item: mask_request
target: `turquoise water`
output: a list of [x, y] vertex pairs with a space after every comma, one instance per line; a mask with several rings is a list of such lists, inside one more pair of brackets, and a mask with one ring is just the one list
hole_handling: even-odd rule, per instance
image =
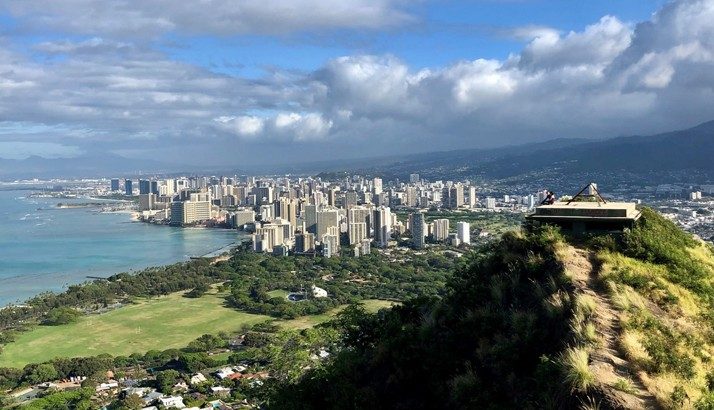
[[173, 263], [190, 257], [203, 255], [241, 240], [242, 236], [233, 230], [190, 228], [186, 229], [166, 226], [158, 226], [132, 221], [130, 213], [99, 213], [95, 208], [61, 209], [56, 207], [57, 203], [96, 201], [85, 199], [72, 200], [48, 198], [26, 198], [32, 191], [0, 191], [0, 306], [23, 301], [43, 291], [61, 291], [69, 285], [86, 281], [88, 276], [106, 277], [114, 273]]

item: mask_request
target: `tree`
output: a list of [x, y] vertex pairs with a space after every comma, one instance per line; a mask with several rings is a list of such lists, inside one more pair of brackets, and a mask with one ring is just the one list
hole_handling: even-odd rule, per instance
[[62, 307], [49, 310], [41, 324], [51, 326], [62, 325], [71, 323], [76, 322], [81, 314], [77, 310], [67, 307]]
[[185, 294], [185, 297], [190, 298], [199, 298], [209, 291], [210, 289], [209, 285], [203, 282], [202, 282], [197, 285], [192, 290]]
[[48, 363], [44, 363], [42, 364], [34, 365], [30, 365], [26, 366], [24, 379], [28, 382], [32, 384], [36, 384], [54, 380], [58, 378], [58, 372], [52, 364]]
[[142, 399], [139, 395], [135, 394], [131, 394], [122, 399], [120, 405], [119, 409], [134, 410], [138, 410], [143, 408], [144, 404]]
[[173, 386], [177, 383], [180, 376], [179, 372], [175, 370], [165, 370], [157, 373], [156, 378], [157, 387], [162, 393], [167, 394], [171, 394], [173, 391]]

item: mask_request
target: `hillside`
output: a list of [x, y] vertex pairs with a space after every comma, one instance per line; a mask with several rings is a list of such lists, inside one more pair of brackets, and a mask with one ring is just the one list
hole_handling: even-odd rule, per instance
[[390, 408], [401, 409], [460, 408], [714, 408], [714, 308], [714, 254], [711, 248], [696, 240], [653, 211], [645, 209], [637, 227], [621, 237], [566, 238], [553, 228], [527, 234], [509, 233], [487, 251], [473, 256], [469, 266], [458, 271], [449, 284], [449, 292], [442, 299], [418, 299], [374, 316], [353, 308], [341, 316], [340, 327], [347, 329], [342, 351], [329, 365], [309, 371], [296, 383], [275, 386], [270, 408]]
[[471, 178], [478, 176], [488, 178], [507, 178], [531, 173], [558, 170], [558, 174], [579, 173], [598, 173], [618, 171], [639, 175], [654, 171], [662, 173], [691, 170], [698, 174], [711, 175], [714, 171], [714, 162], [710, 159], [714, 150], [714, 120], [688, 129], [647, 136], [629, 136], [598, 140], [558, 139], [539, 143], [485, 150], [472, 149], [430, 153], [406, 156], [395, 162], [383, 162], [382, 166], [365, 167], [370, 172], [388, 177], [407, 178], [409, 173], [418, 172], [423, 176], [433, 180], [438, 179]]

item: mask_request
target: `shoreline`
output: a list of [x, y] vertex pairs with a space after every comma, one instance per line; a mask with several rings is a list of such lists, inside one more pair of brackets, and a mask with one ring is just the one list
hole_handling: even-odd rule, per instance
[[[15, 269], [5, 269], [0, 278], [0, 286], [4, 291], [0, 293], [0, 307], [21, 305], [45, 292], [59, 294], [65, 292], [69, 286], [93, 282], [89, 277], [107, 277], [124, 272], [132, 274], [151, 267], [168, 266], [189, 261], [196, 256], [207, 257], [217, 257], [237, 246], [245, 239], [239, 231], [222, 230], [221, 234], [205, 232], [206, 227], [188, 228], [190, 232], [200, 230], [207, 233], [198, 236], [189, 235], [186, 240], [168, 240], [166, 235], [159, 235], [157, 253], [164, 249], [170, 251], [165, 258], [145, 258], [144, 253], [135, 255], [130, 245], [126, 263], [104, 260], [107, 251], [106, 247], [99, 247], [90, 264], [76, 266], [69, 263], [65, 266], [48, 271], [44, 266], [26, 269], [20, 265]], [[109, 212], [91, 212], [95, 215], [105, 213], [126, 215], [113, 217], [108, 220], [121, 224], [137, 222], [138, 212], [130, 210], [118, 210]], [[66, 233], [61, 228], [52, 241], [64, 241], [65, 234], [76, 238], [77, 232]], [[139, 235], [142, 241], [147, 241], [147, 247], [151, 247], [152, 236]], [[103, 224], [102, 219], [94, 219], [94, 224]], [[109, 234], [109, 239], [118, 239], [113, 236], [121, 233]], [[62, 258], [71, 258], [71, 254], [63, 254]], [[183, 252], [170, 250], [184, 248]], [[9, 201], [15, 201], [16, 197], [8, 198]], [[119, 247], [119, 252], [124, 251], [125, 247]], [[211, 237], [199, 239], [206, 235], [211, 235]], [[22, 258], [16, 263], [24, 263]], [[24, 212], [20, 207], [17, 212]], [[78, 234], [82, 235], [81, 227]], [[111, 228], [106, 232], [112, 232]], [[216, 246], [204, 246], [210, 244]]]
[[[61, 294], [67, 291], [68, 287], [77, 285], [81, 286], [98, 281], [103, 281], [112, 276], [122, 273], [134, 274], [141, 271], [154, 267], [165, 267], [187, 262], [198, 259], [217, 259], [213, 262], [217, 262], [222, 257], [224, 253], [229, 252], [234, 248], [240, 245], [241, 241], [235, 241], [227, 245], [222, 246], [205, 254], [193, 256], [188, 254], [182, 259], [174, 262], [156, 265], [148, 265], [140, 268], [110, 273], [103, 273], [107, 276], [101, 277], [102, 273], [91, 274], [89, 271], [86, 276], [82, 276], [85, 280], [74, 283], [63, 283], [60, 291], [46, 290], [41, 291], [18, 302], [9, 302], [4, 304], [0, 304], [0, 310], [10, 308], [28, 306], [29, 301], [45, 293]], [[2, 278], [0, 281], [10, 280], [24, 278], [33, 278], [36, 280], [42, 280], [42, 274], [32, 274], [28, 275], [20, 275]]]

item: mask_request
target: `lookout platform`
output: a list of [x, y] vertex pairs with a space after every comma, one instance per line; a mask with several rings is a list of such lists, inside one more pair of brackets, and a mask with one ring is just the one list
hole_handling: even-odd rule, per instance
[[622, 231], [627, 228], [632, 228], [641, 215], [635, 204], [626, 202], [609, 202], [604, 199], [597, 190], [595, 184], [589, 184], [574, 197], [567, 201], [562, 201], [547, 205], [541, 205], [535, 208], [535, 212], [525, 217], [530, 225], [550, 224], [559, 226], [563, 229], [575, 233], [612, 231]]

